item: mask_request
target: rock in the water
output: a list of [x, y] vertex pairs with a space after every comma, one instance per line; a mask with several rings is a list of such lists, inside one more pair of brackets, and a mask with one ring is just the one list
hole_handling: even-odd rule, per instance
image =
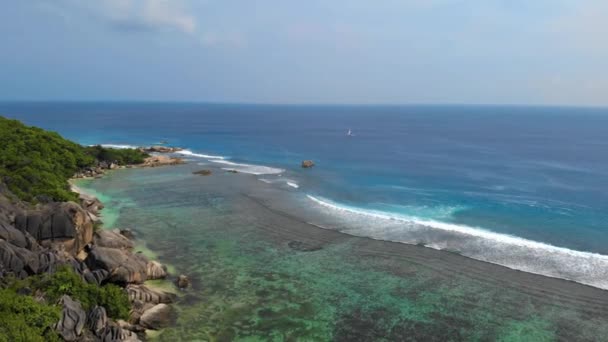
[[316, 165], [315, 164], [312, 160], [303, 160], [301, 164], [302, 168], [310, 168]]
[[169, 325], [172, 319], [172, 309], [170, 306], [161, 303], [145, 311], [141, 316], [139, 321], [142, 326], [149, 329], [160, 329], [165, 327]]
[[185, 289], [189, 287], [190, 286], [190, 282], [189, 278], [185, 275], [184, 276], [183, 274], [179, 276], [176, 281], [176, 285], [181, 289]]
[[88, 329], [92, 331], [96, 336], [101, 337], [108, 323], [108, 319], [105, 308], [100, 306], [96, 306], [90, 310], [87, 316], [86, 324]]
[[153, 290], [143, 285], [130, 284], [126, 287], [130, 301], [140, 301], [144, 303], [151, 303], [155, 304], [164, 303], [169, 303], [173, 302], [174, 295], [169, 293]]
[[90, 269], [103, 269], [109, 272], [108, 280], [112, 282], [125, 284], [128, 283], [142, 283], [147, 280], [147, 267], [148, 261], [146, 257], [139, 253], [133, 253], [127, 250], [93, 246], [90, 250], [85, 261]]
[[157, 156], [152, 156], [145, 159], [144, 162], [139, 166], [146, 167], [152, 167], [163, 166], [183, 164], [184, 163], [183, 159], [179, 158], [174, 158], [169, 156], [163, 155], [155, 155]]
[[202, 169], [204, 170], [201, 170], [193, 172], [193, 174], [201, 175], [204, 176], [208, 176], [212, 174], [212, 171], [207, 169]]
[[315, 245], [300, 241], [291, 241], [287, 244], [291, 249], [304, 252], [309, 252], [319, 250], [323, 248], [319, 245]]
[[94, 233], [94, 244], [100, 247], [105, 247], [123, 249], [133, 249], [133, 242], [123, 235], [118, 231], [100, 230]]
[[122, 235], [128, 239], [132, 240], [133, 239], [135, 238], [135, 233], [130, 229], [120, 229], [119, 231], [121, 235]]
[[60, 299], [59, 304], [63, 307], [60, 321], [55, 326], [55, 330], [62, 336], [65, 341], [75, 341], [82, 333], [86, 320], [86, 314], [80, 303], [72, 300], [69, 296], [65, 295]]
[[166, 267], [160, 263], [156, 261], [149, 261], [146, 268], [146, 272], [147, 278], [151, 280], [156, 279], [162, 279], [166, 277], [167, 275]]
[[144, 153], [145, 152], [156, 153], [173, 153], [178, 152], [184, 150], [181, 148], [177, 147], [157, 146], [149, 146], [151, 147], [143, 148]]

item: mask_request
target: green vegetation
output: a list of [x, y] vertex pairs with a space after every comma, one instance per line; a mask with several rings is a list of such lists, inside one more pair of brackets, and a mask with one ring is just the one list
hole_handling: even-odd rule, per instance
[[52, 330], [52, 325], [59, 321], [61, 309], [55, 305], [50, 305], [36, 302], [32, 296], [20, 295], [13, 289], [0, 289], [0, 341], [26, 341], [30, 342], [56, 341], [60, 340], [56, 333]]
[[70, 191], [67, 180], [79, 170], [83, 168], [95, 165], [97, 161], [115, 162], [119, 165], [141, 163], [147, 154], [134, 149], [110, 149], [99, 146], [85, 147], [63, 138], [59, 134], [34, 127], [29, 127], [16, 120], [11, 120], [0, 116], [0, 178], [0, 182], [6, 183], [9, 189], [22, 200], [36, 202], [43, 197], [57, 201], [77, 200], [77, 195]]
[[29, 287], [35, 290], [38, 289], [45, 292], [45, 297], [51, 302], [55, 302], [60, 299], [62, 295], [68, 295], [82, 304], [83, 308], [87, 310], [97, 305], [105, 307], [109, 317], [117, 319], [128, 319], [130, 305], [126, 291], [117, 285], [109, 284], [102, 286], [87, 283], [81, 279], [81, 277], [68, 267], [63, 267], [58, 269], [55, 273], [28, 277], [26, 280], [18, 282], [15, 287]]
[[149, 155], [136, 149], [111, 149], [96, 145], [97, 146], [84, 147], [87, 154], [95, 158], [96, 160], [115, 163], [119, 165], [138, 164], [143, 163], [145, 158], [149, 156]]

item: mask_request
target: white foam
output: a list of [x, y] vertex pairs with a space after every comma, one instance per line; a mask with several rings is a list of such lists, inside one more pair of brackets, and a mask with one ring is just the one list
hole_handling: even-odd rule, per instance
[[256, 175], [280, 174], [285, 171], [282, 169], [266, 166], [249, 164], [239, 163], [223, 160], [209, 160], [212, 162], [227, 165], [231, 166], [229, 167], [222, 168], [223, 170], [232, 171], [236, 171]]
[[481, 228], [436, 221], [352, 207], [335, 203], [329, 200], [307, 195], [309, 199], [321, 206], [335, 211], [377, 219], [395, 223], [402, 223], [401, 232], [392, 227], [385, 230], [369, 227], [351, 230], [357, 235], [366, 236], [381, 239], [388, 237], [390, 241], [403, 242], [415, 242], [410, 240], [420, 228], [450, 233], [456, 237], [452, 240], [448, 240], [444, 234], [440, 236], [426, 233], [419, 233], [426, 238], [436, 238], [438, 241], [427, 241], [427, 246], [439, 249], [450, 247], [462, 248], [462, 254], [474, 258], [529, 272], [571, 280], [601, 288], [608, 289], [608, 256], [596, 253], [573, 250], [506, 234], [498, 233]]
[[197, 157], [209, 159], [218, 159], [222, 160], [227, 158], [224, 156], [211, 155], [205, 154], [195, 153], [189, 150], [185, 149], [186, 150], [181, 150], [176, 153], [183, 155], [184, 155]]
[[[139, 147], [131, 145], [123, 144], [101, 144], [102, 147], [117, 149], [135, 149]], [[95, 145], [89, 145], [92, 146], [97, 146]]]
[[299, 186], [297, 183], [291, 181], [287, 181], [286, 184], [291, 187], [296, 188], [296, 189], [300, 187]]

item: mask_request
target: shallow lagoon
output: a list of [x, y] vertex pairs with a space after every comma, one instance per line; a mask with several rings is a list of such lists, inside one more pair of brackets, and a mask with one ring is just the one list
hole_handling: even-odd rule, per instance
[[565, 281], [527, 274], [472, 260], [456, 254], [420, 247], [354, 237], [312, 226], [297, 212], [285, 212], [285, 202], [290, 200], [289, 193], [262, 182], [252, 175], [227, 173], [215, 168], [212, 176], [204, 177], [190, 174], [201, 166], [186, 165], [178, 167], [118, 170], [99, 180], [77, 182], [81, 188], [103, 195], [105, 220], [116, 227], [135, 229], [139, 240], [177, 275], [184, 272], [193, 280], [193, 288], [181, 293], [176, 307], [180, 315], [175, 325], [154, 336], [155, 340], [246, 341], [393, 341], [397, 340], [476, 341], [500, 340], [504, 341], [605, 340], [608, 334], [608, 295], [604, 291]]

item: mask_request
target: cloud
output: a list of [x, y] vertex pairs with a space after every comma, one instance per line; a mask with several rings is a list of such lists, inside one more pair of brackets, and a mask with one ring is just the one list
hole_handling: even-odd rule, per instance
[[92, 17], [102, 21], [107, 24], [113, 29], [131, 31], [163, 31], [172, 30], [190, 34], [195, 33], [197, 26], [197, 21], [195, 17], [186, 11], [184, 2], [180, 0], [115, 0], [93, 1], [71, 0], [59, 0], [53, 3], [56, 6], [63, 12], [68, 12], [71, 10], [78, 10], [83, 11]]

